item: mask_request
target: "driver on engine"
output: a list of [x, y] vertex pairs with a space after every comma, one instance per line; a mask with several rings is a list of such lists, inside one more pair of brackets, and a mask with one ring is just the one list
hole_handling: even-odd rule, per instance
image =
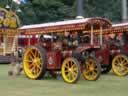
[[77, 32], [65, 32], [64, 35], [63, 42], [63, 46], [67, 48], [65, 49], [69, 48], [73, 48], [78, 46], [78, 36]]

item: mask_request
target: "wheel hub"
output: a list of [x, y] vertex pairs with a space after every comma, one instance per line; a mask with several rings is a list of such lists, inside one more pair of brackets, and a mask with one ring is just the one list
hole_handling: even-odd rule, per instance
[[36, 63], [37, 63], [37, 59], [34, 59], [33, 62]]
[[36, 64], [39, 62], [39, 58], [36, 58], [32, 61]]
[[69, 68], [69, 72], [72, 72], [73, 71], [72, 68]]
[[94, 71], [94, 66], [92, 64], [89, 68], [90, 71]]

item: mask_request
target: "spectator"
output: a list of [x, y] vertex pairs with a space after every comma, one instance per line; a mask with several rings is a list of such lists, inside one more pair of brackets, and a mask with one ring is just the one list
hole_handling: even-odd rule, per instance
[[9, 76], [15, 76], [20, 75], [20, 74], [22, 71], [23, 70], [21, 64], [21, 60], [20, 60], [18, 55], [18, 51], [16, 51], [16, 52], [11, 54], [11, 62], [10, 67], [8, 73]]

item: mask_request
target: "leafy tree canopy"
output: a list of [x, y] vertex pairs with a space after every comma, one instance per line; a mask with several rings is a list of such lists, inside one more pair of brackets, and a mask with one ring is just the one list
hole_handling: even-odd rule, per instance
[[[19, 8], [23, 11], [19, 13], [17, 12], [23, 24], [33, 24], [37, 23], [50, 22], [64, 20], [74, 18], [77, 16], [76, 7], [76, 0], [26, 0], [28, 1], [24, 4], [16, 5], [15, 11], [18, 7]], [[114, 22], [120, 22], [121, 20], [121, 0], [83, 0], [84, 16], [85, 18], [90, 17], [94, 17], [96, 16], [101, 17], [105, 17], [113, 21]], [[7, 0], [1, 0], [0, 1], [0, 7], [5, 7], [7, 3], [7, 1]], [[11, 2], [11, 0], [8, 0], [9, 2]]]

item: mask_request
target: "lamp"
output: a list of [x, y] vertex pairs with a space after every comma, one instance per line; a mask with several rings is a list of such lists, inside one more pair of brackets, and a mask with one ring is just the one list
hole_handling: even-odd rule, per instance
[[10, 6], [7, 4], [5, 8], [8, 9], [10, 9]]
[[22, 12], [22, 10], [18, 8], [16, 11], [18, 12]]

